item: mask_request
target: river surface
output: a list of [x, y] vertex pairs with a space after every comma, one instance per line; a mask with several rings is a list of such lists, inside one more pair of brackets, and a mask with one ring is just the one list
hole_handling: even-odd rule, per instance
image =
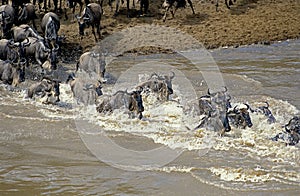
[[[174, 93], [171, 98], [175, 101], [164, 103], [157, 103], [150, 98], [144, 100], [145, 111], [143, 120], [132, 119], [119, 111], [106, 115], [100, 115], [95, 112], [95, 106], [83, 107], [74, 105], [70, 88], [67, 84], [61, 83], [61, 101], [56, 105], [47, 105], [25, 98], [26, 90], [10, 92], [1, 83], [0, 90], [0, 194], [38, 195], [42, 194], [103, 195], [235, 195], [240, 194], [263, 195], [300, 195], [300, 146], [287, 146], [282, 142], [276, 142], [269, 140], [282, 130], [284, 125], [295, 115], [299, 115], [300, 105], [300, 39], [276, 43], [268, 46], [257, 45], [214, 50], [210, 51], [222, 74], [223, 80], [232, 98], [232, 104], [249, 103], [253, 108], [263, 105], [266, 100], [277, 121], [273, 124], [268, 124], [266, 118], [262, 115], [251, 113], [253, 127], [244, 129], [234, 128], [222, 137], [204, 130], [191, 131], [198, 121], [197, 117], [182, 115], [182, 101], [197, 95], [204, 95], [207, 91], [207, 86], [202, 76], [198, 74], [188, 60], [179, 55], [122, 56], [107, 67], [108, 76], [120, 79], [120, 84], [129, 77], [125, 73], [134, 64], [139, 64], [146, 61], [148, 72], [165, 72], [174, 71], [176, 75], [173, 81]], [[96, 139], [106, 137], [122, 148], [118, 155], [114, 149], [104, 145], [105, 141]], [[146, 154], [150, 160], [158, 164], [143, 163], [139, 166], [139, 158]], [[109, 83], [103, 90], [112, 91], [115, 87]], [[157, 69], [152, 67], [155, 62], [163, 62], [165, 67], [158, 64]], [[119, 160], [110, 158], [119, 155]], [[150, 155], [158, 159], [152, 160]], [[129, 151], [128, 156], [123, 155]]]

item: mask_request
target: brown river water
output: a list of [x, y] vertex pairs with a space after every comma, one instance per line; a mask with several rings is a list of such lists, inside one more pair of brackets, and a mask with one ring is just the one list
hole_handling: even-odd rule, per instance
[[[144, 120], [129, 119], [126, 115], [116, 112], [108, 116], [96, 114], [94, 106], [75, 108], [69, 86], [61, 83], [61, 101], [56, 105], [45, 105], [33, 100], [26, 99], [24, 90], [16, 92], [7, 91], [1, 83], [0, 91], [0, 195], [147, 195], [238, 195], [242, 194], [253, 195], [300, 195], [300, 146], [286, 146], [283, 142], [272, 142], [269, 138], [279, 133], [292, 116], [299, 114], [300, 104], [300, 39], [276, 43], [268, 46], [256, 45], [233, 48], [219, 49], [210, 51], [221, 72], [222, 76], [234, 103], [248, 103], [253, 107], [258, 106], [268, 101], [271, 110], [277, 120], [275, 124], [268, 124], [263, 115], [251, 114], [253, 127], [242, 130], [235, 128], [224, 136], [212, 135], [202, 130], [192, 131], [182, 127], [192, 127], [194, 122], [192, 115], [183, 120], [180, 102], [164, 103], [156, 107], [145, 106]], [[202, 77], [195, 73], [194, 67], [189, 65], [189, 61], [181, 56], [167, 54], [142, 56], [124, 55], [107, 67], [108, 77], [118, 77], [134, 64], [146, 61], [151, 63], [160, 61], [171, 66], [175, 73], [173, 100], [179, 100], [182, 94], [191, 97], [195, 94], [203, 94], [208, 90]], [[166, 147], [174, 150], [176, 155], [163, 163], [159, 162], [169, 155], [168, 151], [156, 160], [159, 164], [139, 165], [137, 154], [142, 157], [153, 149]], [[119, 152], [121, 159], [111, 161], [109, 155], [116, 155], [112, 148], [102, 145], [106, 142], [95, 139], [104, 133], [117, 145], [134, 153], [123, 159], [123, 150]], [[187, 83], [182, 85], [176, 78], [182, 77], [184, 72]], [[91, 130], [83, 132], [85, 122]], [[196, 92], [183, 91], [191, 86]], [[144, 106], [152, 103], [150, 99], [144, 101]], [[158, 69], [150, 68], [150, 71], [161, 71]], [[106, 87], [110, 91], [113, 85]], [[78, 120], [77, 113], [83, 120]], [[126, 163], [133, 163], [126, 167]], [[163, 70], [169, 70], [170, 66]]]

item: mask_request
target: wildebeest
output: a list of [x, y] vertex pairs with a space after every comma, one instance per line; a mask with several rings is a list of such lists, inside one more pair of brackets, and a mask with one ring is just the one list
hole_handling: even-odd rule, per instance
[[11, 30], [12, 34], [12, 36], [15, 42], [21, 42], [25, 40], [26, 38], [30, 37], [34, 37], [38, 39], [43, 40], [43, 37], [42, 37], [34, 30], [28, 25], [26, 24], [21, 24], [23, 25], [13, 27]]
[[58, 44], [57, 46], [56, 44], [55, 47], [51, 49], [47, 48], [43, 42], [43, 41], [32, 37], [28, 37], [30, 45], [29, 46], [25, 48], [25, 55], [27, 58], [30, 57], [34, 57], [36, 61], [40, 66], [47, 60], [49, 60], [51, 65], [51, 69], [54, 70], [56, 69], [57, 57], [57, 52], [59, 48]]
[[19, 45], [12, 40], [2, 39], [0, 41], [0, 59], [3, 60], [8, 60], [16, 62], [19, 58], [20, 54], [19, 53], [18, 47]]
[[21, 59], [21, 60], [17, 62], [5, 61], [0, 60], [0, 78], [3, 82], [3, 83], [11, 85], [15, 87], [16, 86], [20, 83], [25, 81], [25, 65], [26, 61], [25, 59]]
[[200, 122], [198, 126], [194, 129], [202, 128], [206, 128], [209, 130], [218, 131], [222, 136], [225, 132], [229, 132], [231, 129], [228, 118], [227, 111], [227, 110], [230, 105], [230, 101], [231, 97], [229, 95], [227, 91], [227, 90], [226, 86], [224, 91], [221, 91], [212, 93], [208, 89], [208, 94], [201, 97], [197, 101], [196, 105], [195, 107], [193, 103], [192, 106], [188, 105], [185, 109], [184, 107], [184, 112], [189, 115], [189, 111], [192, 110], [196, 111], [197, 115], [203, 115], [203, 117]]
[[[229, 3], [228, 0], [224, 0], [225, 2], [226, 7], [229, 9], [230, 9], [230, 6], [234, 4], [233, 3], [232, 0], [229, 0]], [[218, 11], [219, 1], [220, 0], [216, 0], [216, 11]], [[236, 2], [236, 0], [233, 1]]]
[[170, 72], [172, 73], [168, 75], [160, 75], [156, 73], [154, 73], [145, 81], [139, 84], [138, 87], [142, 87], [144, 93], [154, 93], [158, 95], [157, 98], [158, 100], [165, 101], [169, 100], [170, 95], [173, 94], [172, 82], [173, 78], [174, 80], [175, 74], [174, 72]]
[[101, 38], [100, 27], [101, 15], [102, 17], [103, 11], [101, 5], [100, 5], [96, 3], [89, 3], [84, 9], [82, 13], [81, 17], [77, 16], [76, 17], [78, 21], [79, 27], [79, 34], [82, 36], [84, 36], [84, 30], [89, 26], [91, 26], [93, 35], [94, 35], [96, 42], [98, 41], [94, 28], [96, 27], [97, 32], [99, 40]]
[[[83, 4], [83, 0], [67, 0], [66, 2], [68, 7], [71, 8], [73, 8], [72, 14], [73, 13], [74, 15], [76, 6], [78, 3], [80, 7], [80, 12], [78, 13], [81, 13], [83, 8], [84, 2]], [[87, 5], [91, 2], [88, 0], [84, 0], [86, 6]]]
[[15, 12], [12, 6], [8, 5], [4, 5], [0, 6], [0, 24], [1, 22], [0, 37], [2, 38], [10, 36], [8, 34], [13, 25], [15, 21]]
[[229, 121], [230, 122], [236, 126], [236, 127], [240, 127], [244, 129], [247, 127], [245, 126], [251, 127], [253, 126], [249, 112], [250, 108], [248, 104], [238, 104], [240, 105], [236, 105], [234, 108], [230, 108], [227, 113]]
[[289, 122], [289, 123], [284, 126], [285, 130], [275, 136], [276, 137], [270, 138], [274, 141], [282, 140], [284, 142], [288, 145], [295, 145], [299, 143], [300, 139], [300, 117], [298, 116], [294, 116]]
[[96, 73], [99, 80], [104, 83], [106, 82], [106, 80], [104, 76], [106, 71], [105, 66], [106, 66], [105, 57], [101, 55], [98, 53], [90, 52], [86, 52], [81, 55], [79, 60], [76, 66], [76, 71], [81, 70], [83, 70], [88, 73]]
[[54, 48], [57, 43], [58, 45], [58, 32], [60, 28], [60, 20], [56, 13], [51, 12], [47, 12], [42, 19], [41, 26], [41, 28], [44, 33], [45, 41], [46, 41], [51, 44], [50, 45], [49, 47]]
[[60, 85], [61, 81], [54, 79], [44, 76], [41, 81], [33, 84], [29, 87], [27, 94], [28, 97], [31, 98], [38, 97], [42, 98], [42, 103], [47, 103], [45, 104], [51, 103], [53, 104], [60, 101], [59, 97], [60, 93]]
[[130, 117], [135, 117], [135, 113], [137, 115], [140, 120], [143, 116], [142, 113], [144, 110], [143, 102], [141, 93], [143, 89], [140, 89], [135, 91], [130, 92], [124, 91], [118, 91], [112, 95], [110, 96], [106, 95], [102, 95], [99, 99], [99, 103], [96, 109], [100, 113], [104, 113], [111, 112], [116, 109], [120, 109], [123, 108], [129, 112]]
[[[170, 10], [171, 13], [173, 18], [174, 18], [175, 13], [178, 8], [185, 8], [186, 6], [186, 0], [164, 0], [164, 2], [162, 6], [163, 9], [165, 9], [165, 12], [163, 18], [164, 23], [165, 21], [167, 16], [167, 12]], [[194, 9], [192, 3], [192, 1], [191, 0], [187, 0], [187, 1], [189, 4], [192, 10], [192, 13], [195, 14]]]
[[31, 3], [27, 3], [23, 5], [21, 12], [18, 18], [18, 24], [26, 24], [30, 22], [31, 20], [34, 29], [38, 29], [36, 28], [35, 19], [37, 19], [37, 17], [35, 11], [35, 6]]
[[266, 106], [260, 106], [256, 109], [254, 109], [254, 110], [250, 108], [252, 112], [254, 112], [262, 114], [266, 116], [267, 117], [267, 121], [270, 125], [271, 124], [276, 122], [276, 120], [271, 111], [269, 108], [269, 104], [268, 102], [264, 102], [266, 103]]
[[[114, 16], [117, 16], [119, 12], [120, 3], [121, 4], [125, 3], [124, 2], [124, 0], [116, 0], [116, 7], [115, 11]], [[130, 10], [129, 8], [130, 4], [130, 0], [126, 0], [127, 14], [128, 19], [130, 16], [129, 10]], [[135, 1], [133, 0], [132, 2], [132, 6], [135, 7]], [[109, 4], [111, 5], [111, 0], [109, 0]]]
[[83, 72], [78, 73], [77, 71], [77, 76], [76, 78], [74, 73], [73, 73], [69, 75], [67, 80], [66, 83], [69, 83], [70, 86], [73, 94], [73, 96], [77, 101], [78, 102], [88, 105], [95, 104], [97, 100], [97, 97], [102, 95], [102, 83], [99, 81], [91, 80], [88, 75], [84, 72]]

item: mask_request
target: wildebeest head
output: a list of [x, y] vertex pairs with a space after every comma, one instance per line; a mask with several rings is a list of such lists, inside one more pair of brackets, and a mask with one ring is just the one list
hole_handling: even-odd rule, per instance
[[136, 110], [136, 112], [137, 112], [139, 116], [137, 117], [140, 119], [142, 119], [143, 115], [142, 117], [142, 111], [143, 113], [144, 109], [142, 98], [141, 91], [142, 93], [142, 88], [141, 88], [138, 90], [134, 91], [128, 94], [132, 97], [131, 98], [129, 105], [129, 110], [132, 111]]
[[211, 98], [211, 101], [218, 104], [224, 104], [226, 108], [227, 109], [231, 107], [231, 106], [230, 102], [231, 98], [227, 91], [227, 88], [225, 87], [223, 88], [226, 90], [222, 91], [211, 93], [209, 89], [208, 90], [208, 94]]
[[84, 32], [85, 28], [87, 28], [89, 24], [88, 22], [90, 18], [88, 16], [84, 15], [81, 17], [77, 15], [76, 14], [76, 18], [78, 22], [79, 28], [79, 34], [80, 36], [84, 36]]
[[267, 121], [270, 125], [272, 123], [275, 123], [276, 120], [269, 108], [269, 104], [268, 102], [264, 102], [266, 103], [266, 106], [262, 106], [258, 107], [259, 108], [254, 111], [264, 114], [268, 119]]
[[51, 42], [51, 44], [53, 48], [56, 42], [57, 42], [58, 36], [57, 32], [59, 28], [57, 25], [55, 20], [51, 17], [50, 16], [45, 27], [46, 28], [45, 31], [45, 40], [47, 40], [50, 44]]
[[153, 73], [148, 80], [151, 81], [153, 81], [150, 88], [155, 92], [160, 92], [163, 97], [160, 98], [164, 99], [169, 100], [169, 97], [172, 93], [173, 95], [172, 81], [175, 76], [175, 74], [173, 71], [168, 75], [158, 75], [157, 73]]
[[241, 104], [236, 106], [235, 106], [233, 110], [235, 116], [234, 121], [235, 121], [234, 123], [238, 126], [242, 126], [242, 128], [243, 128], [247, 127], [245, 126], [252, 127], [252, 124], [253, 126], [250, 115], [248, 109], [249, 111], [250, 107], [248, 104]]
[[14, 62], [12, 63], [13, 65], [16, 69], [15, 73], [13, 75], [13, 80], [12, 85], [15, 86], [16, 86], [20, 83], [25, 81], [25, 69], [26, 59], [22, 58], [19, 62]]
[[300, 134], [300, 117], [296, 116], [294, 117], [290, 120], [288, 124], [285, 125], [285, 129], [288, 133], [295, 132], [299, 134]]
[[55, 98], [55, 102], [59, 102], [60, 100], [59, 96], [60, 94], [60, 85], [61, 81], [60, 80], [52, 79], [46, 76], [44, 76], [42, 80], [42, 82], [46, 82], [44, 83], [46, 87], [45, 90], [47, 93], [48, 98], [54, 97]]

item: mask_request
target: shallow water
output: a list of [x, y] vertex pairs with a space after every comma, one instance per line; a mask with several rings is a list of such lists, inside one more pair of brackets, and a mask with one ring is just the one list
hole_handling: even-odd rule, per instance
[[[144, 100], [145, 109], [143, 121], [129, 119], [127, 114], [116, 112], [111, 115], [98, 115], [93, 107], [74, 107], [70, 88], [65, 84], [61, 84], [61, 102], [57, 105], [44, 105], [36, 101], [24, 98], [25, 92], [8, 92], [2, 84], [0, 88], [0, 146], [1, 150], [0, 163], [0, 192], [7, 194], [26, 193], [30, 195], [37, 194], [73, 194], [84, 195], [88, 194], [155, 195], [229, 195], [244, 194], [259, 195], [263, 194], [274, 195], [298, 195], [300, 191], [300, 146], [288, 146], [280, 142], [273, 142], [269, 138], [277, 134], [293, 115], [299, 114], [300, 102], [299, 86], [300, 82], [300, 40], [293, 40], [266, 46], [257, 45], [235, 48], [221, 49], [210, 51], [221, 72], [226, 86], [233, 99], [233, 103], [249, 103], [253, 108], [268, 102], [277, 122], [273, 125], [268, 124], [264, 116], [251, 114], [254, 127], [243, 130], [235, 128], [222, 138], [205, 130], [191, 131], [198, 121], [197, 117], [183, 116], [181, 104], [197, 95], [204, 95], [208, 89], [204, 80], [186, 58], [178, 55], [123, 56], [108, 66], [107, 71], [110, 76], [121, 77], [116, 86], [108, 85], [103, 90], [107, 92], [114, 91], [131, 78], [124, 74], [132, 65], [147, 62], [150, 66], [144, 66], [140, 73], [153, 72], [153, 62], [163, 62], [164, 66], [159, 65], [156, 71], [168, 73], [171, 68], [176, 74], [173, 82], [174, 94], [171, 98], [176, 101], [165, 103], [157, 103], [150, 97]], [[129, 157], [111, 148], [104, 148], [101, 138], [103, 133], [124, 149], [131, 150]], [[174, 157], [164, 153], [159, 157], [160, 150], [155, 154], [151, 153], [152, 149], [165, 149], [172, 150], [165, 152], [175, 153]], [[148, 154], [157, 158], [158, 165], [148, 163]], [[119, 159], [109, 162], [110, 156], [117, 153]], [[144, 167], [138, 164], [140, 157], [146, 161]]]

